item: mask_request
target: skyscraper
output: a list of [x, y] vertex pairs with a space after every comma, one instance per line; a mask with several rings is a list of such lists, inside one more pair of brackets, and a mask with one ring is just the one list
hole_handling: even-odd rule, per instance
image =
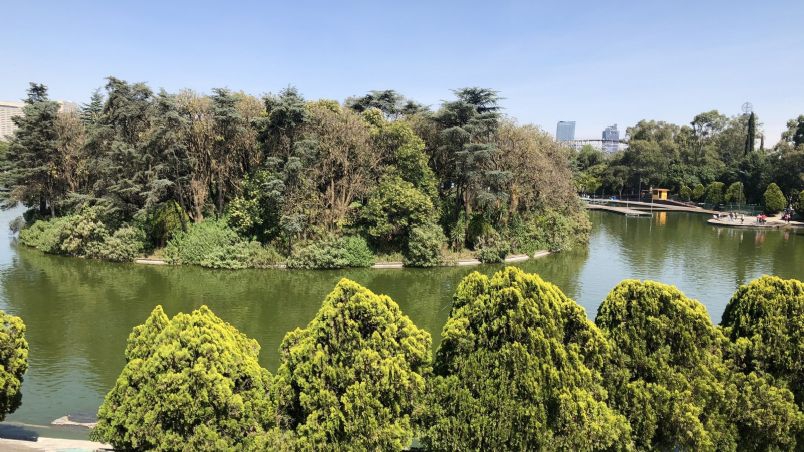
[[560, 142], [571, 141], [575, 140], [575, 121], [558, 121], [557, 125], [556, 134], [556, 140]]
[[609, 153], [616, 152], [619, 148], [619, 132], [617, 128], [617, 124], [613, 124], [605, 129], [602, 133], [602, 139], [603, 141], [602, 146], [604, 151]]

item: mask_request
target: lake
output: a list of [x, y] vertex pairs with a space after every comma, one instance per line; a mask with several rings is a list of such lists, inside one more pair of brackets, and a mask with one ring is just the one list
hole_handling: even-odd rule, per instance
[[[273, 372], [278, 365], [278, 348], [285, 333], [312, 320], [323, 299], [341, 277], [351, 278], [378, 293], [389, 294], [418, 326], [430, 331], [437, 346], [441, 329], [449, 313], [452, 295], [460, 279], [472, 271], [492, 273], [501, 265], [428, 269], [368, 269], [321, 271], [281, 270], [209, 270], [200, 268], [119, 264], [48, 255], [17, 245], [11, 236], [0, 242], [0, 309], [22, 317], [27, 326], [26, 336], [30, 346], [30, 365], [24, 381], [22, 406], [6, 419], [6, 423], [26, 424], [27, 429], [51, 436], [86, 438], [86, 429], [47, 426], [52, 420], [70, 413], [94, 413], [122, 368], [126, 339], [133, 326], [142, 323], [156, 304], [162, 304], [169, 316], [207, 304], [215, 313], [261, 343], [261, 363]], [[651, 218], [632, 218], [605, 212], [591, 212], [593, 230], [589, 247], [515, 264], [554, 283], [585, 308], [591, 319], [605, 296], [619, 281], [627, 278], [650, 279], [676, 285], [689, 296], [702, 301], [714, 322], [718, 322], [731, 295], [739, 285], [765, 274], [804, 280], [804, 231], [746, 230], [711, 227], [703, 215], [684, 213], [655, 213]], [[5, 226], [19, 211], [0, 213], [0, 225]]]

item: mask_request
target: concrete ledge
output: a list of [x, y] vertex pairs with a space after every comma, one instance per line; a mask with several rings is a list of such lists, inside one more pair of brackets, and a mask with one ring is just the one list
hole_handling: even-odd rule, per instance
[[135, 259], [134, 262], [138, 264], [155, 265], [167, 265], [167, 262], [161, 259], [145, 258], [141, 258], [139, 259]]
[[504, 260], [504, 262], [509, 263], [520, 262], [528, 260], [531, 257], [526, 254], [518, 254], [514, 255], [511, 255], [507, 256]]
[[395, 269], [402, 268], [404, 267], [403, 262], [378, 262], [371, 266], [371, 268], [378, 269]]
[[480, 265], [481, 263], [482, 262], [477, 259], [469, 258], [465, 259], [460, 259], [455, 262], [456, 267], [457, 266], [467, 266]]

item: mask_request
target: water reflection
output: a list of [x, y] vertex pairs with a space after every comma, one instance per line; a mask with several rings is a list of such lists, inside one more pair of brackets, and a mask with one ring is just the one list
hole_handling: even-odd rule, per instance
[[[24, 318], [28, 327], [27, 336], [31, 346], [30, 368], [25, 378], [22, 407], [8, 419], [42, 425], [69, 412], [94, 412], [123, 366], [123, 351], [129, 330], [144, 320], [156, 304], [162, 304], [169, 315], [206, 305], [262, 345], [261, 362], [272, 371], [278, 366], [277, 350], [284, 335], [293, 328], [304, 326], [314, 315], [324, 297], [341, 277], [347, 277], [395, 299], [416, 324], [432, 332], [435, 345], [449, 312], [451, 297], [459, 280], [474, 269], [489, 274], [502, 266], [460, 267], [433, 269], [317, 271], [275, 271], [259, 270], [219, 271], [190, 267], [173, 267], [118, 264], [50, 256], [3, 241], [0, 245], [0, 307]], [[714, 228], [705, 223], [705, 217], [679, 213], [660, 213], [648, 218], [634, 218], [599, 212], [592, 213], [593, 229], [590, 247], [521, 263], [526, 271], [538, 273], [585, 307], [592, 319], [600, 302], [614, 285], [626, 278], [653, 279], [677, 285], [689, 295], [703, 301], [716, 322], [735, 287], [765, 273], [804, 279], [804, 236], [793, 233]]]

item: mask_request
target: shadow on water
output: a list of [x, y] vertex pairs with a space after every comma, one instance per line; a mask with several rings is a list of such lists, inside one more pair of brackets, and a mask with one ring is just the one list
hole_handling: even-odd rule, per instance
[[[262, 345], [261, 363], [273, 372], [278, 365], [278, 349], [284, 334], [309, 322], [337, 281], [344, 276], [393, 298], [417, 325], [431, 332], [435, 346], [448, 315], [455, 287], [464, 276], [475, 270], [490, 274], [503, 265], [430, 269], [361, 269], [326, 271], [243, 270], [235, 271], [210, 270], [201, 268], [119, 264], [52, 256], [14, 244], [0, 243], [0, 307], [25, 319], [30, 347], [30, 367], [23, 386], [23, 405], [8, 420], [29, 424], [45, 425], [68, 413], [94, 413], [124, 364], [123, 351], [131, 327], [141, 324], [156, 304], [162, 304], [168, 314], [191, 310], [204, 304]], [[703, 216], [676, 213], [639, 219], [603, 213], [592, 213], [593, 231], [590, 246], [518, 264], [527, 271], [538, 273], [585, 307], [590, 319], [596, 314], [597, 306], [613, 286], [625, 278], [653, 279], [673, 284], [706, 304], [713, 319], [718, 322], [730, 295], [738, 285], [765, 273], [804, 279], [804, 236], [771, 231], [716, 229], [706, 224]], [[72, 430], [62, 435], [76, 436]]]

